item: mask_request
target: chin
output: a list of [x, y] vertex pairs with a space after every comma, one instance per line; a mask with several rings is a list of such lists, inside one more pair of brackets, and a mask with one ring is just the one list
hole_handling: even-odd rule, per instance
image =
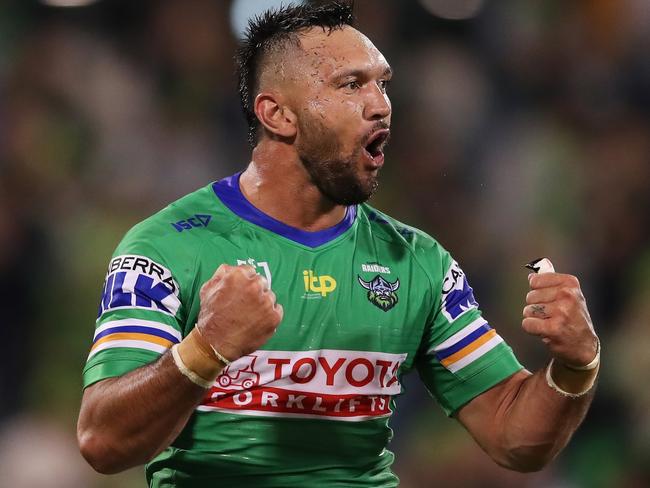
[[335, 203], [339, 205], [347, 205], [345, 206], [360, 204], [365, 202], [372, 198], [378, 187], [378, 181], [374, 178], [366, 184], [357, 183], [353, 188], [348, 187], [346, 192], [337, 191], [329, 192], [330, 194], [324, 192], [327, 197]]

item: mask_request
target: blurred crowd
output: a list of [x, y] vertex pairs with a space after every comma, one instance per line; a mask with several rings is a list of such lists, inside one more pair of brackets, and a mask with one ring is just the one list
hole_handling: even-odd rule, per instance
[[[406, 394], [399, 399], [394, 417], [396, 469], [404, 487], [650, 487], [650, 352], [650, 55], [650, 3], [645, 0], [505, 0], [494, 2], [471, 0], [356, 0], [357, 23], [387, 57], [397, 74], [389, 89], [393, 105], [393, 133], [379, 192], [371, 203], [382, 210], [435, 236], [461, 262], [484, 312], [530, 370], [542, 367], [548, 358], [542, 345], [519, 329], [527, 286], [525, 262], [548, 255], [559, 270], [579, 275], [603, 349], [602, 374], [593, 408], [567, 450], [546, 470], [532, 475], [513, 474], [493, 465], [457, 423], [444, 417], [413, 375], [404, 379]], [[116, 244], [129, 227], [180, 196], [246, 166], [250, 152], [231, 70], [236, 38], [230, 23], [235, 0], [105, 0], [74, 8], [58, 8], [31, 0], [0, 1], [0, 302], [5, 346], [0, 357], [0, 485], [16, 488], [127, 488], [145, 485], [140, 468], [111, 478], [93, 474], [76, 452], [75, 425], [81, 390], [81, 372], [90, 343], [105, 267]], [[466, 19], [454, 10], [468, 5]]]

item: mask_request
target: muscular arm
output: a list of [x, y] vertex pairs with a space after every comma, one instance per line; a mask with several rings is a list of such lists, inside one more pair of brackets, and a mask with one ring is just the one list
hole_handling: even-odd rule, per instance
[[522, 327], [527, 333], [540, 337], [553, 357], [550, 373], [555, 384], [563, 391], [579, 396], [571, 397], [554, 390], [546, 380], [546, 367], [532, 375], [526, 371], [519, 372], [475, 398], [458, 412], [458, 419], [488, 454], [501, 466], [520, 471], [539, 470], [555, 457], [567, 443], [584, 418], [592, 400], [598, 368], [579, 371], [575, 369], [588, 364], [597, 356], [599, 346], [578, 281], [574, 276], [555, 273], [546, 273], [530, 276], [531, 289], [526, 298], [527, 305], [524, 309]]
[[[77, 435], [81, 453], [93, 468], [102, 473], [111, 474], [147, 462], [164, 449], [178, 436], [206, 391], [186, 377], [176, 364], [171, 352], [166, 352], [159, 360], [119, 377], [106, 379], [90, 386], [84, 391], [78, 422]], [[185, 367], [209, 384], [217, 377], [223, 365], [212, 352], [211, 346], [227, 358], [234, 360], [259, 348], [273, 335], [283, 316], [282, 306], [275, 303], [275, 296], [265, 279], [257, 275], [251, 267], [221, 265], [210, 280], [203, 285], [200, 292], [201, 306], [196, 327], [180, 344], [177, 351]]]
[[531, 375], [528, 371], [519, 372], [476, 398], [461, 409], [458, 414], [458, 419], [483, 449], [499, 464], [507, 468], [523, 472], [539, 470], [555, 457], [567, 443], [584, 418], [593, 398], [593, 390], [578, 398], [567, 398], [552, 390], [545, 380], [545, 368]]
[[103, 380], [88, 387], [84, 392], [77, 427], [79, 445], [82, 455], [99, 473], [112, 474], [147, 462], [169, 445], [180, 432], [205, 393], [204, 389], [196, 385], [182, 375], [168, 352], [155, 362], [137, 369], [120, 377]]

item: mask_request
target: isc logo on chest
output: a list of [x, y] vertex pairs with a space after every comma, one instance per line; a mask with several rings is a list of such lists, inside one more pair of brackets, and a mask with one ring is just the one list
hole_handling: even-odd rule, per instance
[[303, 277], [305, 293], [305, 297], [310, 298], [315, 298], [324, 297], [335, 290], [337, 286], [337, 282], [332, 276], [326, 275], [317, 275], [311, 270], [303, 270]]

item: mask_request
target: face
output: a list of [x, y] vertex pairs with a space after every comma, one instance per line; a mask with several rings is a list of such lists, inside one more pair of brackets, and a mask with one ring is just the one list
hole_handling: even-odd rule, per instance
[[364, 202], [376, 191], [378, 184], [378, 173], [384, 162], [383, 150], [389, 135], [391, 105], [385, 89], [391, 76], [390, 67], [383, 56], [366, 37], [351, 27], [345, 27], [328, 34], [318, 27], [301, 36], [301, 51], [293, 62], [296, 75], [292, 79], [292, 104], [297, 117], [298, 129], [295, 142], [297, 153], [313, 182], [325, 197], [337, 204], [348, 205]]

